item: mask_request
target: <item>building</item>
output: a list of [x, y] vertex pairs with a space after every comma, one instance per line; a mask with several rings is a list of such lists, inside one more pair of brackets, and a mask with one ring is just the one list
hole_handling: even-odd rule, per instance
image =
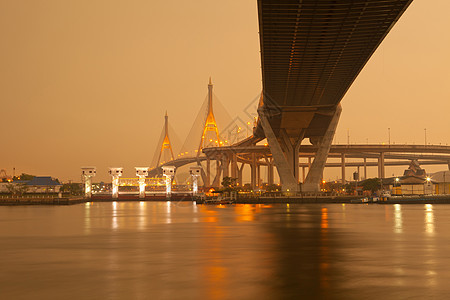
[[432, 181], [435, 182], [435, 190], [436, 194], [450, 194], [450, 171], [442, 171], [434, 173], [430, 176]]
[[26, 183], [28, 193], [57, 193], [59, 192], [62, 185], [56, 180], [53, 179], [49, 176], [44, 176], [40, 177], [39, 176], [35, 177]]

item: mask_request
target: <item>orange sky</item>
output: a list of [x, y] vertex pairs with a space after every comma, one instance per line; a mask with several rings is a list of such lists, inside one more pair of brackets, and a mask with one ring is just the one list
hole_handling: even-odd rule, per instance
[[[22, 1], [0, 0], [0, 83], [1, 125], [0, 169], [6, 169], [9, 175], [16, 166], [16, 173], [26, 172], [38, 175], [50, 175], [65, 180], [80, 180], [80, 166], [93, 165], [98, 167], [99, 179], [107, 180], [107, 166], [125, 166], [125, 176], [134, 176], [134, 166], [149, 166], [163, 123], [164, 112], [168, 110], [171, 123], [180, 137], [185, 137], [206, 95], [208, 78], [212, 75], [215, 92], [231, 115], [239, 115], [261, 90], [261, 80], [256, 0], [133, 1], [93, 0], [62, 1], [58, 0]], [[372, 143], [387, 142], [389, 126], [391, 130], [391, 141], [397, 143], [424, 143], [424, 127], [430, 143], [450, 144], [450, 35], [449, 0], [415, 0], [376, 52], [343, 100], [343, 110], [336, 138], [337, 143], [346, 143], [349, 128], [351, 143]], [[334, 178], [337, 169], [328, 175]]]

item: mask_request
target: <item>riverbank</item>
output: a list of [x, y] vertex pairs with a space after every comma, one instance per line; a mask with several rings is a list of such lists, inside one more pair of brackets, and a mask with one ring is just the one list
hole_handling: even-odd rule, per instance
[[114, 199], [111, 197], [95, 197], [88, 199], [81, 197], [64, 197], [60, 198], [54, 197], [18, 197], [0, 198], [0, 206], [29, 205], [71, 205], [89, 202], [111, 202], [115, 201], [126, 202], [146, 201], [147, 202], [163, 202], [167, 201], [178, 202], [191, 202], [195, 201], [198, 204], [230, 203], [235, 204], [292, 204], [296, 203], [301, 204], [328, 204], [332, 203], [355, 204], [366, 204], [370, 203], [375, 204], [450, 204], [450, 195], [411, 196], [398, 196], [387, 198], [382, 198], [376, 201], [358, 196], [325, 196], [321, 195], [268, 197], [260, 196], [239, 196], [231, 201], [225, 198], [224, 201], [210, 201], [215, 198], [187, 195], [174, 195], [169, 198], [162, 196], [153, 196], [142, 199], [128, 195], [125, 197], [121, 197]]
[[64, 197], [60, 198], [54, 197], [12, 197], [10, 198], [0, 198], [0, 206], [28, 205], [72, 205], [87, 202], [83, 197]]

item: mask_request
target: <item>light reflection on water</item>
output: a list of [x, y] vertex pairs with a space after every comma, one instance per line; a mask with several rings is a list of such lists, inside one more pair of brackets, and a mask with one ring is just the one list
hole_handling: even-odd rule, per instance
[[450, 279], [448, 250], [450, 238], [450, 205], [344, 205], [340, 204], [320, 205], [281, 204], [277, 205], [197, 205], [185, 202], [115, 202], [107, 203], [87, 203], [75, 206], [40, 206], [0, 207], [0, 266], [0, 294], [2, 299], [241, 299], [311, 298], [356, 299], [444, 298], [450, 291], [447, 283]]
[[403, 226], [402, 228], [403, 223], [402, 216], [401, 205], [399, 204], [394, 204], [394, 212], [395, 224], [394, 231], [397, 233], [402, 233], [403, 231]]

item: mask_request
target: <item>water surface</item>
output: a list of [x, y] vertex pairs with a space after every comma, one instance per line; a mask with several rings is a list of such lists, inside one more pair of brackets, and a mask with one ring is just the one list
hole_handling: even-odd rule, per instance
[[361, 205], [337, 204], [229, 205], [223, 206], [199, 205], [183, 202], [115, 202], [111, 203], [90, 203], [72, 206], [34, 206], [0, 207], [0, 299], [293, 299], [325, 298], [330, 299], [420, 299], [429, 298], [444, 299], [450, 297], [450, 205]]

